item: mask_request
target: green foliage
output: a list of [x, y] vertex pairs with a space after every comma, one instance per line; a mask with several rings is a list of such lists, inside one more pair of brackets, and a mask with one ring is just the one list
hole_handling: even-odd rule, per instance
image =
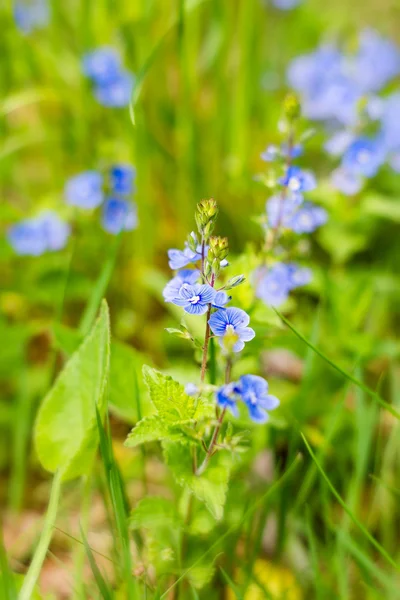
[[207, 507], [216, 520], [220, 520], [223, 515], [223, 509], [226, 499], [229, 477], [232, 463], [232, 459], [229, 453], [222, 451], [218, 452], [212, 459], [205, 472], [201, 475], [196, 475], [193, 471], [193, 464], [191, 455], [183, 445], [175, 443], [164, 443], [163, 445], [165, 460], [178, 484], [189, 489], [200, 501], [204, 502]]
[[186, 394], [183, 386], [170, 377], [146, 365], [143, 368], [144, 381], [149, 392], [150, 398], [157, 414], [143, 419], [131, 431], [124, 445], [132, 447], [146, 442], [166, 440], [179, 441], [183, 443], [194, 442], [196, 438], [196, 434], [192, 426], [197, 423], [212, 416], [212, 407], [204, 398], [192, 398]]
[[107, 304], [103, 302], [99, 316], [91, 331], [67, 363], [40, 407], [35, 427], [35, 447], [42, 466], [52, 472], [62, 470], [64, 480], [83, 475], [93, 460], [98, 442], [96, 415], [97, 408], [103, 416], [106, 406], [105, 388], [109, 372], [110, 342], [109, 314]]
[[157, 529], [163, 526], [169, 526], [175, 528], [183, 526], [182, 521], [173, 502], [167, 498], [156, 496], [148, 496], [139, 501], [132, 513], [130, 521], [130, 528], [135, 529], [145, 528], [152, 529]]
[[[134, 423], [151, 411], [151, 407], [145, 401], [145, 389], [138, 374], [143, 364], [143, 358], [136, 350], [124, 343], [113, 340], [111, 344], [110, 369], [108, 388], [108, 404], [110, 411], [128, 423]], [[72, 354], [80, 344], [82, 337], [79, 331], [57, 324], [54, 328], [55, 341], [57, 346], [68, 354]]]

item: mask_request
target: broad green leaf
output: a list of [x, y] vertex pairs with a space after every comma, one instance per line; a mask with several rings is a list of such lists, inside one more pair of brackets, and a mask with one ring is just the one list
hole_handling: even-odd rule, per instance
[[[147, 417], [138, 422], [129, 434], [124, 444], [129, 447], [133, 447], [146, 442], [168, 440], [185, 441], [185, 435], [178, 427], [174, 427], [168, 422], [155, 415]], [[193, 425], [195, 421], [184, 422]]]
[[184, 387], [169, 376], [163, 374], [156, 370], [144, 365], [143, 370], [143, 377], [149, 391], [151, 400], [157, 411], [158, 415], [171, 424], [175, 424], [192, 419], [198, 419], [210, 415], [209, 410], [209, 406], [201, 399], [197, 399], [189, 396], [184, 392]]
[[144, 498], [139, 502], [133, 511], [130, 521], [130, 528], [135, 529], [143, 528], [150, 529], [157, 529], [164, 526], [181, 527], [182, 523], [181, 519], [173, 502], [166, 498], [155, 496]]
[[[108, 391], [108, 402], [110, 411], [126, 422], [133, 424], [152, 411], [152, 407], [146, 399], [146, 389], [139, 375], [143, 362], [143, 357], [132, 347], [121, 342], [111, 341], [110, 373]], [[54, 328], [55, 341], [58, 347], [68, 354], [72, 354], [79, 345], [82, 337], [79, 331], [57, 324]]]
[[220, 451], [212, 458], [207, 468], [203, 474], [198, 476], [193, 473], [192, 458], [188, 448], [181, 444], [165, 442], [163, 446], [166, 463], [170, 468], [174, 477], [178, 484], [189, 489], [200, 501], [204, 502], [206, 506], [213, 516], [218, 520], [222, 518], [224, 505], [226, 500], [226, 496], [231, 465], [231, 456], [226, 452]]
[[106, 407], [104, 390], [109, 372], [110, 343], [109, 314], [107, 304], [103, 301], [99, 316], [91, 331], [67, 363], [40, 407], [35, 427], [35, 447], [42, 466], [52, 472], [61, 469], [64, 480], [83, 475], [93, 459], [98, 443], [98, 435], [96, 417], [96, 406], [103, 415]]

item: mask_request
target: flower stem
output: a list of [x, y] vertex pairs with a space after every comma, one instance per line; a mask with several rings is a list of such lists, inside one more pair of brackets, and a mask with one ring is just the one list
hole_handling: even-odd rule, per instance
[[29, 568], [24, 580], [19, 596], [19, 600], [29, 600], [31, 599], [44, 561], [51, 541], [53, 528], [57, 512], [61, 488], [61, 471], [55, 473], [52, 484], [50, 498], [48, 507], [44, 522], [40, 539]]
[[[219, 416], [205, 457], [201, 465], [196, 471], [197, 476], [201, 475], [206, 469], [211, 458], [214, 452], [214, 449], [217, 442], [226, 411], [226, 407], [224, 407]], [[228, 357], [226, 362], [225, 379], [226, 384], [230, 382], [232, 366], [232, 361], [230, 357]]]
[[[200, 377], [201, 383], [204, 383], [205, 375], [207, 366], [208, 356], [208, 349], [210, 337], [210, 330], [209, 321], [211, 314], [212, 305], [209, 303], [208, 310], [206, 316], [206, 325], [205, 336], [204, 340], [202, 362], [201, 369], [201, 373]], [[211, 281], [210, 283], [211, 287], [214, 287], [215, 279], [214, 273], [211, 277]]]

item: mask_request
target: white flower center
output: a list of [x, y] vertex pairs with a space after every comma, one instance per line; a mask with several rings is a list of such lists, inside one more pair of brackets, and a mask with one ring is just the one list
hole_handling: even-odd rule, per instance
[[358, 162], [362, 164], [366, 164], [369, 161], [370, 157], [370, 153], [369, 151], [364, 149], [359, 152], [357, 158], [358, 158]]
[[254, 405], [258, 404], [257, 403], [257, 397], [254, 392], [250, 392], [248, 396], [251, 404]]
[[288, 187], [293, 191], [297, 191], [300, 189], [301, 185], [299, 178], [293, 177], [291, 178], [290, 178]]
[[189, 303], [193, 304], [193, 305], [198, 303], [200, 300], [200, 296], [198, 295], [194, 295], [196, 296], [193, 296], [189, 299], [188, 300]]

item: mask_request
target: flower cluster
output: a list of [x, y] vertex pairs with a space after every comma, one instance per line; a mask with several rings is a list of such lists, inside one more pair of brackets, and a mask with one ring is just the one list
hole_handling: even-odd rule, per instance
[[82, 64], [84, 74], [90, 79], [94, 85], [94, 91], [97, 101], [104, 106], [113, 108], [124, 107], [129, 105], [130, 100], [135, 80], [134, 75], [122, 67], [120, 58], [116, 51], [112, 48], [106, 47], [101, 47], [87, 54], [83, 57]]
[[69, 225], [60, 219], [57, 214], [51, 211], [46, 211], [33, 218], [22, 221], [10, 228], [7, 236], [10, 244], [18, 255], [25, 255], [38, 256], [50, 251], [55, 251], [60, 250], [65, 247], [70, 233], [70, 229]]
[[115, 235], [124, 230], [134, 230], [137, 225], [137, 213], [136, 206], [129, 198], [134, 191], [135, 170], [130, 165], [118, 165], [112, 167], [107, 177], [96, 171], [85, 171], [69, 179], [65, 186], [65, 197], [67, 204], [84, 209], [93, 209], [102, 205], [102, 226], [107, 232]]
[[[173, 249], [168, 251], [169, 264], [170, 268], [177, 271], [174, 277], [168, 282], [163, 291], [163, 295], [165, 300], [183, 308], [185, 312], [194, 315], [203, 315], [207, 313], [208, 324], [213, 334], [217, 337], [222, 348], [228, 353], [241, 351], [244, 347], [244, 343], [253, 339], [255, 333], [248, 325], [250, 320], [249, 316], [243, 310], [233, 307], [225, 308], [231, 299], [225, 291], [240, 284], [244, 278], [240, 276], [217, 289], [216, 282], [222, 268], [227, 267], [228, 243], [226, 238], [212, 236], [217, 213], [217, 206], [214, 200], [207, 200], [198, 204], [196, 215], [196, 220], [199, 236], [192, 231], [183, 250]], [[189, 269], [185, 268], [190, 265], [194, 268]]]
[[[275, 169], [274, 173], [279, 170], [280, 176], [273, 176], [272, 182], [275, 189], [273, 195], [267, 200], [265, 225], [266, 229], [266, 247], [268, 251], [276, 251], [275, 246], [279, 236], [285, 232], [298, 235], [309, 234], [327, 222], [327, 214], [325, 209], [305, 199], [305, 194], [316, 189], [316, 180], [314, 175], [311, 171], [303, 169], [292, 163], [303, 154], [303, 146], [295, 141], [295, 127], [300, 115], [300, 106], [295, 96], [288, 96], [285, 102], [284, 111], [284, 118], [280, 125], [283, 130], [287, 135], [287, 140], [279, 146], [269, 145], [261, 155], [262, 159]], [[269, 265], [264, 264], [255, 272], [256, 296], [268, 304], [274, 306], [279, 306], [287, 300], [290, 291], [300, 286], [307, 284], [311, 279], [311, 273], [309, 269], [298, 267], [294, 262], [284, 262], [280, 260]], [[277, 260], [268, 255], [269, 262]]]
[[396, 92], [384, 98], [378, 94], [396, 77], [400, 74], [400, 50], [391, 42], [369, 28], [361, 33], [357, 51], [350, 56], [341, 52], [335, 45], [323, 45], [313, 53], [296, 58], [291, 64], [288, 71], [288, 79], [291, 86], [301, 94], [304, 115], [311, 119], [325, 122], [329, 130], [329, 138], [325, 146], [327, 153], [340, 158], [340, 163], [332, 175], [332, 182], [335, 188], [348, 195], [353, 195], [359, 192], [365, 180], [375, 176], [383, 164], [388, 163], [396, 172], [400, 172], [400, 130], [398, 116], [400, 105], [400, 95]]
[[48, 23], [50, 18], [50, 12], [48, 2], [47, 0], [32, 0], [28, 2], [23, 0], [18, 0], [14, 5], [13, 9], [14, 19], [17, 26], [23, 33], [27, 34], [31, 33], [35, 30], [45, 27]]
[[[255, 336], [255, 331], [249, 326], [250, 316], [240, 308], [227, 306], [231, 299], [226, 292], [241, 284], [245, 277], [241, 275], [229, 279], [224, 285], [217, 287], [217, 282], [223, 269], [228, 265], [227, 259], [229, 251], [227, 238], [212, 235], [218, 211], [215, 201], [211, 199], [200, 202], [197, 207], [196, 218], [198, 233], [192, 232], [186, 242], [183, 250], [173, 249], [168, 251], [169, 265], [177, 274], [168, 282], [163, 291], [164, 301], [173, 303], [192, 315], [206, 315], [206, 324], [200, 386], [191, 383], [186, 386], [186, 393], [194, 397], [204, 391], [215, 391], [216, 404], [222, 408], [213, 437], [202, 465], [196, 472], [201, 473], [212, 456], [226, 409], [230, 409], [233, 414], [237, 414], [237, 401], [242, 400], [248, 407], [250, 416], [255, 422], [263, 423], [268, 419], [266, 411], [275, 408], [280, 403], [275, 397], [268, 395], [268, 383], [259, 376], [251, 375], [242, 376], [238, 382], [229, 383], [233, 358], [244, 349], [245, 343], [251, 341]], [[204, 378], [208, 355], [208, 345], [211, 333], [216, 337], [226, 362], [225, 385], [218, 389], [204, 384]], [[293, 270], [292, 278], [294, 282], [296, 276]]]
[[257, 281], [256, 293], [257, 297], [261, 299], [267, 304], [277, 307], [284, 303], [293, 289], [308, 284], [312, 277], [310, 269], [306, 268], [302, 268], [293, 263], [285, 263], [277, 262], [271, 268], [264, 267], [260, 267], [256, 273], [256, 283]]
[[216, 403], [224, 410], [229, 409], [236, 417], [238, 414], [238, 402], [241, 401], [248, 407], [250, 417], [254, 422], [261, 423], [265, 423], [269, 418], [267, 411], [275, 409], [281, 403], [275, 396], [268, 394], [268, 384], [266, 380], [259, 376], [253, 375], [243, 375], [238, 381], [227, 384], [219, 388], [216, 393]]
[[[132, 230], [136, 228], [138, 223], [136, 204], [129, 199], [134, 191], [135, 170], [130, 165], [118, 165], [111, 168], [107, 177], [96, 171], [89, 171], [83, 172], [69, 179], [65, 186], [64, 193], [66, 204], [88, 210], [102, 207], [102, 225], [105, 231], [115, 236], [124, 230]], [[38, 256], [48, 251], [60, 250], [66, 246], [71, 229], [70, 225], [60, 219], [58, 215], [52, 211], [40, 213], [37, 217], [21, 221], [10, 228], [7, 235], [10, 244], [17, 254]]]

